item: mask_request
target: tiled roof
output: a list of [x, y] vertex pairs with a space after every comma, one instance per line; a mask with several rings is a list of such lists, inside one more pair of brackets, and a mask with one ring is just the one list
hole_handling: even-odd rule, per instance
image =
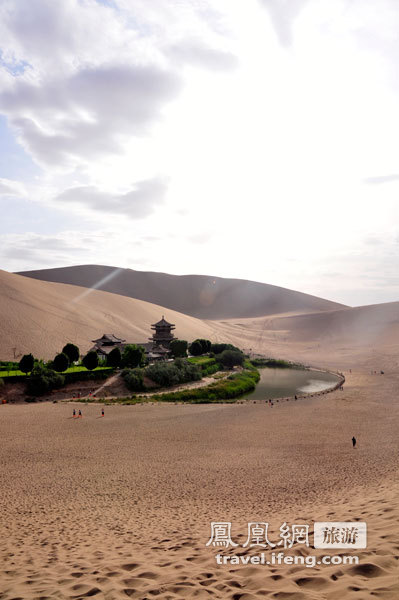
[[172, 324], [168, 322], [164, 319], [164, 316], [162, 316], [162, 319], [158, 322], [154, 324], [152, 324], [152, 327], [159, 326], [169, 326], [174, 327], [174, 324]]
[[95, 340], [91, 340], [95, 343], [108, 343], [106, 342], [121, 343], [127, 341], [125, 340], [117, 337], [113, 334], [102, 334], [104, 335], [100, 338]]

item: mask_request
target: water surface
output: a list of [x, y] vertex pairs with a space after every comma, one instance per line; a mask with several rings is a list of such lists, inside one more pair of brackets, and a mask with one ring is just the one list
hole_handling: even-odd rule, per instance
[[316, 393], [331, 388], [341, 380], [338, 376], [325, 372], [319, 371], [283, 368], [270, 368], [267, 367], [259, 369], [261, 377], [256, 389], [247, 397], [253, 400], [265, 400], [287, 396], [299, 395], [305, 393]]

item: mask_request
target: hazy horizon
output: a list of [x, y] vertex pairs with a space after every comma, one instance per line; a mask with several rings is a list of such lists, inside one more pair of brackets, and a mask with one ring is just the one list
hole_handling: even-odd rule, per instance
[[10, 272], [90, 263], [182, 275], [193, 273], [257, 281], [291, 289], [352, 306], [399, 301], [398, 250], [398, 203], [399, 169], [396, 146], [399, 131], [397, 71], [399, 12], [394, 0], [383, 0], [377, 5], [370, 0], [247, 0], [186, 1], [70, 0], [58, 4], [47, 0], [3, 1], [0, 12], [0, 266]]

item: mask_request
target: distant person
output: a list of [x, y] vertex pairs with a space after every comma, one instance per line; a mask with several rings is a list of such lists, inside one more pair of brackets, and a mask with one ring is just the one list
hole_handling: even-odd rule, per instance
[[357, 441], [355, 437], [352, 437], [352, 440], [353, 448], [357, 447], [356, 446]]
[[101, 415], [102, 413], [102, 417], [104, 417], [104, 408], [102, 408]]
[[297, 400], [297, 395], [295, 395], [295, 400]]
[[73, 417], [76, 417], [76, 411], [77, 410], [73, 409]]
[[80, 409], [79, 408], [78, 417], [82, 417], [82, 413]]

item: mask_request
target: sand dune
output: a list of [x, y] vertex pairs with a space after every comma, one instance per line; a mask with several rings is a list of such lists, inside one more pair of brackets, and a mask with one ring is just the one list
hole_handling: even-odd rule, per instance
[[277, 315], [254, 319], [228, 320], [210, 322], [216, 336], [230, 341], [243, 348], [276, 357], [285, 357], [292, 360], [298, 360], [331, 367], [347, 368], [353, 364], [371, 366], [379, 365], [383, 368], [397, 368], [399, 352], [399, 302], [390, 303], [300, 315]]
[[70, 267], [47, 269], [19, 273], [26, 276], [43, 280], [78, 285], [84, 287], [92, 287], [158, 304], [195, 317], [209, 319], [262, 316], [272, 314], [291, 312], [297, 313], [330, 310], [343, 307], [342, 305], [310, 295], [271, 285], [239, 279], [229, 279], [211, 276], [191, 275], [178, 276], [163, 273], [145, 272], [99, 265], [82, 265]]
[[321, 356], [328, 357], [328, 364], [343, 368], [351, 364], [354, 348], [364, 364], [373, 362], [373, 352], [379, 352], [384, 358], [381, 365], [397, 365], [397, 360], [391, 357], [399, 353], [399, 303], [394, 303], [303, 314], [276, 314], [256, 318], [209, 320], [200, 320], [154, 304], [98, 290], [89, 291], [85, 288], [65, 284], [46, 282], [0, 271], [0, 314], [2, 334], [0, 341], [0, 358], [7, 359], [14, 357], [14, 348], [17, 355], [30, 351], [44, 358], [51, 358], [67, 340], [77, 343], [83, 352], [91, 346], [91, 340], [106, 332], [131, 340], [146, 341], [150, 331], [150, 325], [163, 314], [176, 325], [176, 335], [189, 340], [199, 336], [209, 338], [215, 341], [230, 341], [244, 349], [293, 360], [311, 361], [319, 365]]
[[92, 346], [91, 340], [99, 337], [104, 333], [112, 333], [130, 341], [146, 341], [151, 333], [150, 324], [158, 321], [163, 314], [170, 321], [176, 324], [176, 335], [188, 340], [192, 340], [199, 336], [212, 335], [212, 328], [195, 318], [149, 303], [97, 290], [91, 291], [71, 285], [44, 282], [0, 271], [0, 317], [1, 325], [0, 348], [0, 357], [4, 360], [14, 358], [14, 348], [16, 356], [29, 352], [46, 359], [51, 358], [68, 342], [76, 343], [83, 353]]

